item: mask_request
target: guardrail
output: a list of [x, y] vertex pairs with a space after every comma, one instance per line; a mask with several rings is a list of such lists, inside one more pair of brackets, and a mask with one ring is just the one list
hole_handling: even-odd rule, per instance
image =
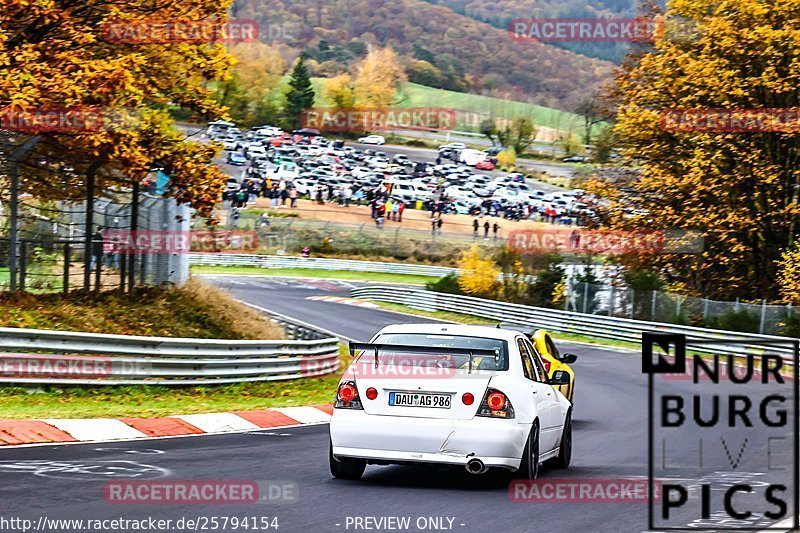
[[[562, 333], [570, 333], [640, 344], [642, 331], [685, 334], [688, 341], [716, 341], [711, 345], [692, 345], [691, 349], [698, 352], [727, 354], [741, 356], [750, 354], [761, 356], [768, 353], [779, 355], [791, 364], [793, 360], [793, 338], [734, 332], [597, 315], [585, 314], [554, 309], [540, 308], [479, 298], [447, 294], [412, 288], [384, 286], [372, 286], [353, 289], [350, 294], [356, 298], [389, 302], [427, 311], [445, 311], [469, 315], [496, 321], [542, 328]], [[782, 344], [752, 344], [732, 343], [732, 339], [754, 343], [778, 343]]]
[[115, 335], [8, 328], [0, 328], [0, 383], [64, 385], [204, 385], [297, 379], [329, 374], [336, 371], [339, 365], [339, 339], [281, 317], [272, 319], [283, 326], [293, 340], [216, 340]]
[[452, 273], [458, 273], [459, 269], [446, 267], [408, 264], [321, 258], [307, 258], [292, 256], [283, 256], [244, 254], [189, 254], [189, 260], [191, 265], [224, 266], [253, 266], [263, 268], [272, 268], [334, 270], [345, 270], [363, 272], [406, 274], [435, 277], [442, 277]]

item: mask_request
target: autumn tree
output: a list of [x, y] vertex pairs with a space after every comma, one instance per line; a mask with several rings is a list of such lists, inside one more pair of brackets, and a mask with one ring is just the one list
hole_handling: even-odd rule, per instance
[[217, 85], [215, 96], [219, 102], [230, 110], [231, 116], [239, 121], [249, 124], [269, 121], [269, 116], [276, 116], [276, 90], [287, 67], [278, 47], [259, 42], [253, 43], [238, 43], [229, 48], [236, 61], [229, 78]]
[[800, 304], [800, 247], [796, 244], [784, 252], [778, 264], [779, 268], [779, 276], [778, 283], [783, 300], [795, 304]]
[[535, 141], [537, 130], [532, 120], [526, 117], [517, 117], [507, 124], [505, 128], [496, 132], [499, 143], [502, 146], [513, 148], [516, 154], [521, 154]]
[[[796, 128], [789, 130], [768, 126], [756, 131], [717, 131], [700, 127], [664, 128], [666, 113], [678, 110], [695, 110], [713, 115], [719, 110], [790, 109], [800, 108], [800, 71], [795, 67], [800, 58], [800, 4], [794, 0], [772, 0], [768, 6], [759, 0], [740, 0], [722, 3], [712, 0], [673, 0], [666, 15], [687, 21], [694, 34], [674, 37], [658, 36], [651, 46], [639, 52], [624, 68], [618, 80], [619, 113], [615, 132], [626, 145], [626, 157], [636, 159], [639, 178], [626, 188], [627, 194], [617, 196], [610, 209], [614, 227], [698, 230], [705, 236], [705, 250], [699, 255], [654, 254], [636, 258], [634, 266], [657, 269], [669, 283], [682, 283], [691, 293], [716, 298], [777, 298], [780, 291], [776, 280], [783, 251], [796, 239], [800, 212], [796, 192], [800, 186], [800, 137]], [[625, 216], [631, 204], [638, 206], [646, 216]]]
[[295, 64], [291, 74], [291, 78], [289, 84], [289, 90], [286, 95], [286, 103], [284, 112], [284, 116], [287, 127], [291, 129], [295, 129], [299, 127], [301, 123], [301, 116], [303, 111], [313, 107], [315, 94], [310, 78], [308, 70], [305, 65], [305, 58], [301, 55]]
[[490, 257], [484, 256], [477, 244], [473, 244], [468, 250], [464, 251], [457, 265], [461, 270], [461, 274], [458, 281], [459, 286], [464, 293], [474, 296], [491, 297], [496, 295], [499, 287], [498, 278], [500, 271], [495, 261]]
[[349, 74], [344, 73], [324, 81], [323, 86], [323, 97], [335, 107], [342, 109], [351, 108], [355, 106], [356, 101], [355, 90], [352, 78]]
[[390, 48], [372, 49], [367, 55], [356, 67], [354, 79], [355, 97], [358, 106], [377, 108], [387, 107], [396, 104], [396, 98], [399, 90], [407, 80], [406, 75], [399, 57], [395, 51]]
[[96, 117], [88, 128], [77, 130], [49, 127], [18, 131], [11, 143], [18, 145], [35, 133], [39, 140], [20, 168], [21, 188], [42, 198], [65, 199], [85, 196], [86, 174], [96, 175], [98, 191], [114, 186], [126, 185], [145, 176], [155, 163], [163, 166], [172, 178], [168, 194], [195, 207], [201, 215], [209, 216], [226, 179], [212, 163], [214, 148], [187, 142], [175, 128], [166, 110], [168, 105], [176, 105], [200, 115], [225, 116], [225, 111], [216, 104], [206, 82], [224, 79], [232, 60], [221, 43], [188, 43], [126, 42], [110, 38], [109, 25], [158, 20], [226, 21], [228, 1], [200, 0], [187, 4], [120, 3], [110, 0], [56, 0], [32, 3], [24, 0], [8, 0], [0, 13], [0, 111], [5, 119], [43, 109], [69, 110]]

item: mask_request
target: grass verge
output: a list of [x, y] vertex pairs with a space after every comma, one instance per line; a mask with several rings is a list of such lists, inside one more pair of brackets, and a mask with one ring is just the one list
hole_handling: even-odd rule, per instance
[[278, 339], [285, 338], [282, 328], [248, 307], [234, 300], [224, 291], [197, 280], [192, 280], [179, 289], [142, 288], [134, 295], [111, 292], [31, 295], [27, 293], [0, 293], [0, 327], [39, 329], [132, 335], [225, 339]]
[[278, 269], [243, 266], [230, 267], [226, 266], [192, 266], [190, 271], [194, 274], [220, 274], [243, 275], [256, 275], [276, 277], [326, 278], [359, 281], [389, 282], [421, 285], [439, 279], [436, 277], [400, 274], [363, 272], [340, 270], [300, 269]]

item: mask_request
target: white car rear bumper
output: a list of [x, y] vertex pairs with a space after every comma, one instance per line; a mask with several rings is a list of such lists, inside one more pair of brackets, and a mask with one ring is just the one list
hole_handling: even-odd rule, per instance
[[515, 469], [519, 466], [530, 427], [515, 421], [478, 417], [468, 420], [459, 420], [373, 415], [368, 415], [364, 411], [337, 409], [330, 423], [330, 429], [334, 455], [338, 457], [350, 457], [389, 462], [415, 462], [465, 465], [470, 459], [480, 459], [486, 466]]

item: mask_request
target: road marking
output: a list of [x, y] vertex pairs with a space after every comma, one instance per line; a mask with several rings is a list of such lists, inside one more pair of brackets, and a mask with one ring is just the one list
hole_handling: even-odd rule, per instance
[[274, 410], [282, 413], [287, 416], [304, 424], [312, 424], [329, 422], [332, 416], [314, 407], [287, 407], [285, 408], [275, 408]]
[[210, 413], [206, 414], [197, 414], [181, 415], [176, 417], [207, 433], [214, 433], [245, 430], [260, 429], [259, 426], [248, 421], [243, 418], [232, 413]]
[[67, 433], [77, 440], [82, 441], [115, 440], [146, 437], [147, 435], [117, 419], [44, 419], [43, 421]]

